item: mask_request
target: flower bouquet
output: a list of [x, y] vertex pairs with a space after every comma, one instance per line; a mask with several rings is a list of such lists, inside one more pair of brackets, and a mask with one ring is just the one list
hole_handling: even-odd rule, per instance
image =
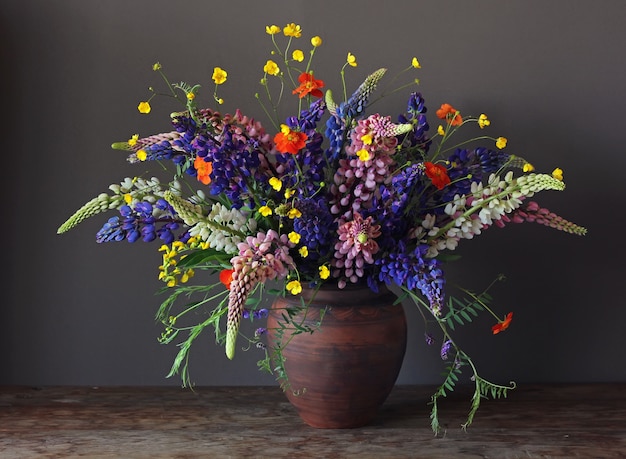
[[[299, 295], [303, 288], [315, 289], [330, 282], [340, 288], [360, 282], [376, 292], [382, 285], [393, 286], [400, 300], [412, 300], [425, 317], [427, 343], [437, 343], [446, 367], [445, 378], [432, 397], [431, 427], [439, 432], [437, 401], [453, 389], [465, 369], [476, 387], [466, 425], [470, 424], [482, 397], [504, 397], [512, 385], [498, 385], [480, 377], [474, 363], [452, 336], [456, 326], [468, 323], [482, 311], [495, 316], [494, 335], [508, 329], [513, 313], [500, 316], [493, 310], [487, 290], [477, 293], [463, 289], [460, 296], [447, 293], [444, 263], [448, 262], [460, 241], [473, 238], [494, 225], [501, 227], [509, 223], [534, 222], [580, 236], [587, 231], [545, 209], [530, 199], [541, 190], [564, 190], [563, 171], [557, 168], [550, 174], [535, 173], [529, 161], [505, 151], [507, 138], [482, 135], [462, 139], [461, 130], [471, 123], [485, 130], [491, 125], [487, 115], [467, 116], [448, 103], [438, 104], [434, 119], [438, 126], [431, 132], [425, 100], [419, 91], [409, 91], [406, 106], [394, 117], [369, 111], [371, 97], [385, 76], [386, 68], [375, 70], [348, 96], [345, 71], [357, 65], [356, 57], [349, 52], [340, 72], [343, 94], [337, 98], [312, 66], [323, 39], [311, 37], [308, 55], [296, 45], [303, 34], [299, 25], [291, 24], [265, 27], [273, 48], [262, 70], [258, 98], [266, 123], [237, 111], [231, 114], [196, 106], [201, 87], [182, 82], [171, 84], [158, 62], [152, 69], [164, 78], [168, 96], [181, 105], [165, 132], [146, 136], [132, 135], [129, 140], [112, 144], [114, 149], [127, 151], [129, 163], [155, 162], [171, 170], [174, 177], [166, 183], [155, 177], [127, 177], [81, 207], [57, 231], [63, 234], [87, 218], [106, 211], [116, 211], [96, 235], [97, 242], [124, 241], [158, 241], [164, 259], [158, 273], [168, 295], [156, 315], [165, 327], [159, 341], [181, 346], [169, 375], [181, 373], [184, 385], [190, 383], [187, 361], [192, 343], [206, 328], [213, 329], [217, 343], [224, 345], [228, 358], [233, 359], [239, 339], [263, 350], [260, 367], [276, 372], [283, 382], [289, 377], [272, 365], [279, 350], [265, 345], [263, 326], [247, 337], [239, 327], [243, 320], [257, 321], [268, 314], [261, 301], [262, 295]], [[217, 108], [223, 102], [218, 90], [229, 78], [225, 69], [214, 67], [212, 101]], [[285, 100], [298, 107], [291, 116], [280, 118], [278, 109]], [[138, 105], [139, 112], [149, 114], [154, 96], [163, 96], [152, 89], [152, 96]], [[420, 71], [420, 63], [415, 57], [400, 75]], [[417, 86], [418, 80], [412, 76], [407, 86]]]

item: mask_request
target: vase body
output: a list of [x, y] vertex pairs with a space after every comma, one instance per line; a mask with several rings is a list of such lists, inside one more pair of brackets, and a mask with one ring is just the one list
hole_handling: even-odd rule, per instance
[[[366, 425], [373, 419], [393, 388], [401, 367], [406, 349], [407, 333], [406, 319], [402, 304], [393, 304], [397, 297], [383, 286], [378, 294], [364, 286], [347, 286], [344, 290], [334, 287], [323, 287], [317, 291], [304, 289], [301, 295], [281, 297], [276, 298], [268, 316], [268, 337], [270, 346], [289, 341], [282, 351], [288, 384], [285, 394], [304, 422], [315, 428], [350, 428]], [[281, 337], [275, 330], [279, 326], [286, 308], [302, 307], [302, 298], [307, 306], [293, 318], [293, 322], [312, 327], [317, 325], [322, 314], [321, 327], [312, 333], [292, 334], [291, 329], [285, 330]]]

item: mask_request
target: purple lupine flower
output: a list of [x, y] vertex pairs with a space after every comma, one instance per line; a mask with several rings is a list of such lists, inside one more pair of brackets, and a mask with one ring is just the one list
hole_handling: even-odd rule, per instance
[[440, 352], [441, 359], [446, 361], [449, 357], [449, 353], [451, 349], [452, 341], [450, 340], [446, 340], [442, 345]]

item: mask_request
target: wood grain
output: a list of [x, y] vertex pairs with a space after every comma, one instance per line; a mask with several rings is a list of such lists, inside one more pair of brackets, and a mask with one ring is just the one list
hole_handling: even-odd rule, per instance
[[396, 386], [372, 424], [361, 428], [332, 430], [311, 428], [302, 422], [278, 387], [202, 387], [191, 390], [172, 387], [0, 387], [0, 459], [55, 458], [387, 458], [626, 458], [626, 383], [581, 385], [529, 385], [518, 388], [506, 400], [484, 401], [474, 422], [465, 433], [459, 428], [468, 409], [468, 391], [462, 387], [440, 405], [440, 416], [448, 430], [438, 438], [430, 431], [428, 399], [433, 387]]

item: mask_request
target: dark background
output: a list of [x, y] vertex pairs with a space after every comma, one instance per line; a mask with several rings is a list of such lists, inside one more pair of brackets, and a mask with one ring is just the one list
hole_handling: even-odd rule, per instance
[[[493, 228], [474, 240], [461, 242], [462, 260], [449, 267], [450, 278], [478, 291], [501, 272], [509, 278], [494, 291], [498, 313], [515, 312], [513, 324], [504, 334], [491, 336], [492, 319], [486, 316], [463, 331], [459, 339], [485, 376], [500, 382], [576, 382], [625, 380], [624, 235], [626, 188], [622, 179], [626, 163], [624, 146], [626, 7], [622, 1], [362, 1], [356, 2], [280, 0], [262, 2], [170, 1], [3, 0], [0, 9], [3, 166], [2, 193], [2, 304], [0, 308], [0, 384], [152, 385], [179, 384], [178, 378], [165, 378], [177, 348], [156, 343], [161, 330], [152, 320], [161, 299], [153, 294], [161, 287], [156, 275], [161, 259], [157, 244], [95, 243], [95, 234], [108, 216], [92, 219], [65, 235], [56, 235], [56, 229], [77, 207], [125, 177], [142, 174], [142, 166], [127, 165], [124, 154], [109, 149], [111, 142], [168, 130], [167, 117], [172, 105], [155, 101], [151, 116], [140, 115], [135, 108], [160, 81], [150, 66], [159, 60], [172, 80], [204, 84], [200, 99], [211, 103], [213, 66], [228, 69], [229, 80], [221, 89], [225, 112], [238, 108], [264, 120], [254, 96], [270, 44], [265, 25], [295, 22], [303, 27], [302, 49], [309, 50], [309, 37], [319, 34], [325, 41], [316, 54], [316, 74], [339, 92], [338, 71], [348, 51], [357, 56], [359, 67], [347, 71], [349, 88], [354, 89], [368, 73], [385, 65], [392, 76], [417, 56], [424, 67], [418, 74], [431, 116], [443, 101], [468, 114], [487, 113], [492, 122], [490, 134], [509, 137], [508, 151], [526, 157], [541, 171], [550, 173], [557, 166], [565, 170], [566, 192], [545, 192], [537, 196], [540, 204], [590, 229], [586, 237], [577, 237], [532, 224]], [[273, 378], [256, 370], [257, 351], [240, 352], [232, 363], [207, 333], [192, 351], [192, 379], [199, 385], [273, 384]], [[408, 306], [410, 342], [399, 383], [438, 383], [441, 366], [437, 349], [424, 345], [421, 318]], [[404, 109], [404, 94], [384, 99], [375, 109], [393, 115]]]

